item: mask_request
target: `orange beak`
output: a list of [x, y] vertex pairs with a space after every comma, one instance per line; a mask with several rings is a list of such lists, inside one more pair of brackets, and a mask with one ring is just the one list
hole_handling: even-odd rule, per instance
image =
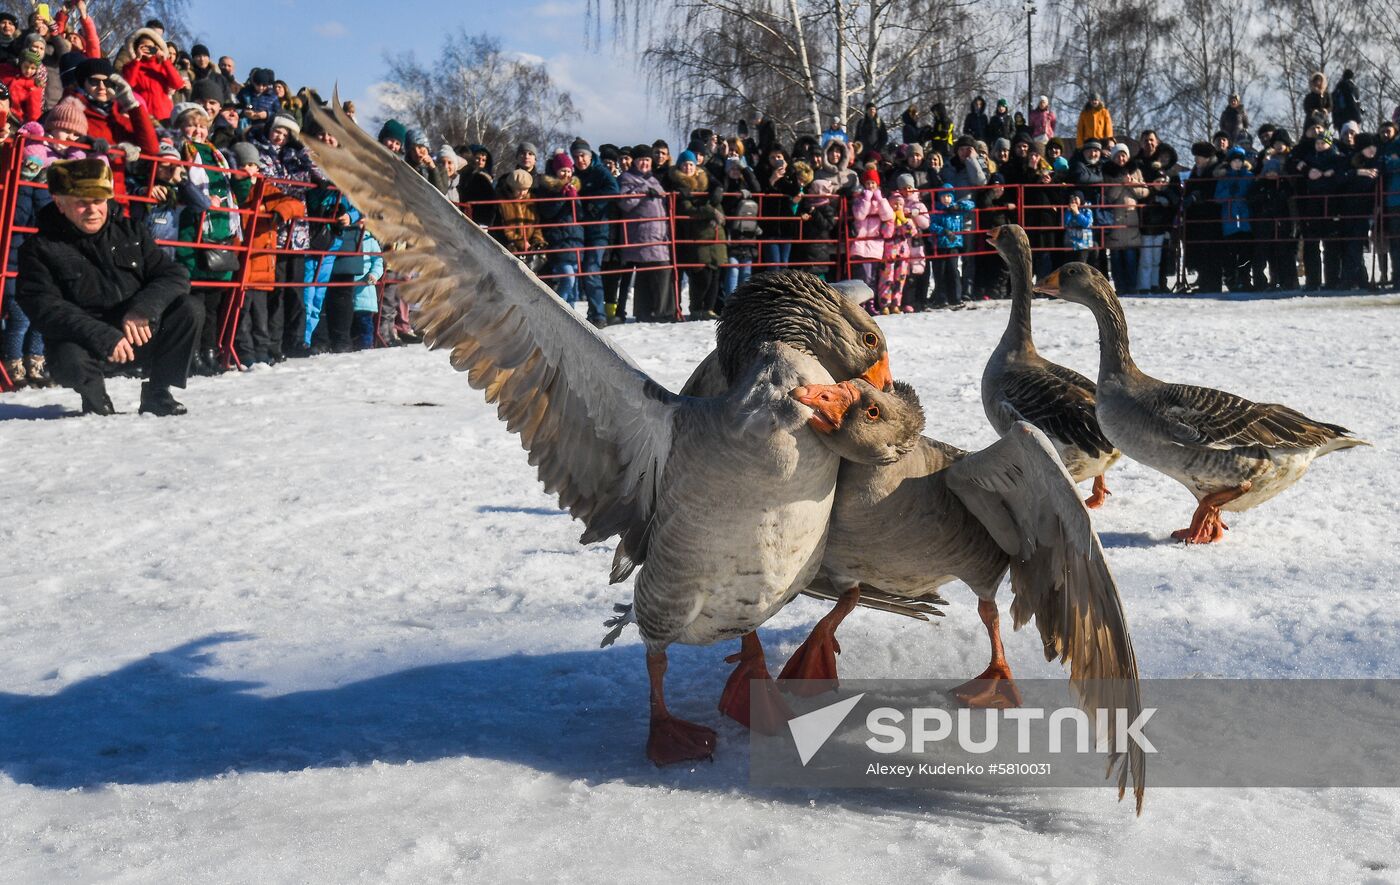
[[812, 408], [815, 412], [807, 424], [820, 433], [830, 433], [840, 428], [847, 410], [859, 399], [859, 390], [849, 382], [843, 382], [839, 384], [801, 386], [792, 390], [790, 395], [799, 402]]
[[888, 352], [886, 352], [877, 363], [872, 366], [860, 377], [876, 389], [887, 392], [892, 389], [893, 379], [890, 368]]
[[1059, 287], [1059, 270], [1056, 270], [1034, 287], [1035, 292], [1053, 297], [1058, 297]]

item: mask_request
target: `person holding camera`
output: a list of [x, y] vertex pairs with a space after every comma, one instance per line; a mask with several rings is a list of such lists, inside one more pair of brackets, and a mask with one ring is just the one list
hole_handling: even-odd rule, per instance
[[167, 45], [161, 35], [152, 29], [142, 28], [132, 34], [117, 57], [116, 65], [124, 78], [155, 120], [164, 121], [169, 119], [173, 106], [170, 95], [171, 91], [185, 88], [185, 79], [170, 60]]

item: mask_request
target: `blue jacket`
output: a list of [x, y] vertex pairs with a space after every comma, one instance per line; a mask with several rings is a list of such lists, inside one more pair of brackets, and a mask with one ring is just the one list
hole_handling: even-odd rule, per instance
[[[580, 197], [596, 197], [621, 193], [617, 180], [600, 161], [595, 160], [588, 169], [576, 174]], [[615, 217], [616, 200], [600, 199], [589, 199], [578, 201], [578, 215], [581, 222], [605, 221]], [[584, 241], [587, 246], [605, 246], [610, 242], [611, 224], [586, 224], [582, 226]]]
[[1248, 199], [1253, 185], [1253, 176], [1247, 169], [1227, 170], [1217, 182], [1215, 193], [1215, 199], [1220, 202], [1223, 234], [1227, 236], [1251, 232], [1250, 211]]
[[1381, 146], [1378, 159], [1383, 178], [1383, 198], [1386, 209], [1393, 212], [1400, 209], [1400, 137]]
[[1094, 247], [1093, 227], [1094, 221], [1093, 213], [1089, 205], [1081, 204], [1081, 208], [1078, 213], [1066, 208], [1063, 213], [1065, 232], [1065, 246], [1072, 250], [1088, 250]]
[[348, 233], [344, 238], [343, 251], [356, 250], [361, 254], [343, 255], [336, 258], [333, 271], [337, 275], [349, 275], [368, 284], [352, 288], [353, 312], [377, 312], [379, 307], [377, 289], [371, 279], [378, 281], [384, 275], [384, 262], [381, 254], [382, 247], [370, 231], [362, 230], [357, 237]]
[[958, 200], [945, 208], [934, 195], [934, 206], [929, 213], [929, 235], [935, 254], [946, 254], [959, 252], [964, 246], [963, 231], [971, 229], [970, 217], [976, 206], [971, 199]]

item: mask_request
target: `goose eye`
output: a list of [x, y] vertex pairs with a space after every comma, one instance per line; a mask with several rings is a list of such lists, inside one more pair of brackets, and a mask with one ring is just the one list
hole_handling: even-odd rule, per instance
[[863, 337], [864, 342], [868, 347], [873, 348], [877, 347], [879, 342], [878, 336], [872, 332], [866, 332]]
[[872, 405], [866, 409], [866, 415], [869, 420], [879, 420], [881, 416], [879, 407]]

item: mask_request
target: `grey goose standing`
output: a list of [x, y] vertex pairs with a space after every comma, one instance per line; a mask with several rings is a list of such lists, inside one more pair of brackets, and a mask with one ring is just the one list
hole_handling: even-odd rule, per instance
[[649, 757], [658, 764], [705, 758], [714, 752], [715, 731], [670, 715], [662, 691], [670, 643], [704, 644], [749, 633], [810, 583], [819, 568], [839, 459], [807, 425], [813, 411], [788, 395], [797, 386], [865, 375], [882, 386], [889, 381], [885, 340], [876, 325], [828, 286], [809, 286], [772, 301], [747, 323], [724, 321], [719, 329], [719, 358], [731, 385], [727, 396], [704, 399], [674, 395], [658, 385], [426, 181], [346, 118], [336, 101], [331, 109], [311, 108], [317, 140], [307, 139], [316, 162], [361, 211], [381, 242], [407, 244], [393, 259], [395, 272], [417, 274], [400, 292], [418, 308], [414, 321], [430, 348], [449, 350], [451, 364], [491, 401], [510, 432], [517, 433], [547, 491], [585, 525], [582, 544], [620, 536], [610, 578], [620, 582], [639, 567], [634, 587], [635, 615], [646, 646], [650, 691]]
[[1029, 422], [1046, 434], [1076, 483], [1093, 478], [1093, 492], [1084, 504], [1092, 509], [1101, 506], [1108, 493], [1103, 474], [1120, 458], [1120, 452], [1104, 437], [1095, 414], [1095, 384], [1078, 372], [1045, 359], [1037, 352], [1032, 333], [1032, 254], [1026, 232], [1019, 225], [1005, 225], [992, 230], [988, 238], [1009, 266], [1011, 281], [1011, 308], [1007, 328], [984, 368], [981, 387], [983, 406], [989, 421], [999, 434], [1004, 434], [1019, 421]]
[[1104, 433], [1125, 455], [1183, 483], [1199, 500], [1189, 527], [1174, 532], [1172, 537], [1193, 544], [1218, 542], [1227, 528], [1220, 516], [1220, 510], [1243, 511], [1270, 499], [1300, 479], [1315, 459], [1336, 450], [1369, 444], [1352, 436], [1341, 426], [1315, 421], [1284, 405], [1253, 402], [1218, 389], [1163, 382], [1141, 372], [1131, 355], [1124, 311], [1111, 283], [1087, 263], [1069, 262], [1041, 283], [1039, 290], [1088, 307], [1097, 321], [1101, 343], [1096, 413]]

